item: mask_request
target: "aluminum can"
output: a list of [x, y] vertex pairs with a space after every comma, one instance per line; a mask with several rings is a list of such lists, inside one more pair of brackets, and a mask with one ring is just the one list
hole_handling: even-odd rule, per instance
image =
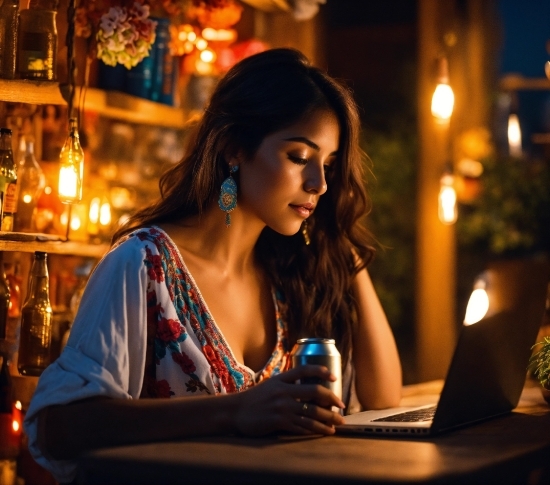
[[336, 378], [335, 382], [325, 381], [314, 377], [299, 380], [301, 384], [312, 384], [310, 383], [320, 384], [330, 389], [338, 398], [342, 399], [342, 387], [341, 356], [336, 347], [334, 339], [322, 338], [303, 338], [298, 340], [291, 353], [292, 365], [294, 367], [308, 364], [321, 365], [327, 367]]

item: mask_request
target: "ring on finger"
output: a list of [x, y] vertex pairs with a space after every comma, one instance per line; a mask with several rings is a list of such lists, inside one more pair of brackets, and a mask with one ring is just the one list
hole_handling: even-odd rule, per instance
[[309, 409], [308, 403], [304, 402], [302, 405], [301, 411], [303, 415], [307, 415], [308, 407]]

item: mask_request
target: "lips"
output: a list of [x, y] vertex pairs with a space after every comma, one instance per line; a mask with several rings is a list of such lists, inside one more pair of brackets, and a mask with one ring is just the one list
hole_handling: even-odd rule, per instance
[[289, 204], [291, 208], [295, 211], [301, 216], [305, 218], [309, 217], [313, 211], [315, 207], [314, 204], [310, 203], [305, 203], [303, 204]]

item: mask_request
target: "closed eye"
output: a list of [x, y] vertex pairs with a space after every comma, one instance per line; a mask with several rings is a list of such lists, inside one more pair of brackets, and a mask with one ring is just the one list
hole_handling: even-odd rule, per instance
[[289, 154], [288, 157], [289, 160], [299, 165], [303, 165], [307, 164], [308, 160], [308, 159], [295, 156]]

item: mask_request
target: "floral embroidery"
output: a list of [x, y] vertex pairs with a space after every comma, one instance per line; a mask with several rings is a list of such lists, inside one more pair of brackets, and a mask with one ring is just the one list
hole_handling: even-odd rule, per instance
[[157, 335], [163, 342], [177, 341], [182, 333], [182, 328], [180, 322], [176, 320], [170, 319], [162, 318], [158, 321], [157, 328]]
[[[139, 229], [127, 237], [135, 236], [146, 243], [144, 247], [146, 255], [144, 261], [149, 281], [147, 293], [148, 341], [147, 355], [154, 355], [153, 366], [146, 366], [146, 376], [143, 384], [148, 383], [149, 394], [159, 396], [175, 395], [174, 386], [179, 387], [177, 394], [203, 392], [225, 393], [242, 391], [262, 380], [287, 369], [289, 365], [289, 345], [286, 325], [278, 311], [278, 303], [280, 296], [274, 294], [277, 328], [277, 344], [264, 368], [254, 375], [248, 368], [236, 361], [210, 314], [176, 247], [163, 231], [156, 228]], [[183, 378], [179, 383], [173, 382], [171, 377], [157, 381], [155, 376], [161, 367], [167, 369], [166, 357], [167, 351], [171, 356], [171, 361], [176, 365]], [[206, 361], [192, 359], [185, 350], [184, 343], [190, 334], [194, 336], [189, 345], [198, 345], [202, 352]], [[158, 303], [158, 294], [155, 285], [162, 284], [162, 292], [167, 291], [178, 319], [170, 318], [166, 314], [168, 299]], [[166, 370], [168, 376], [172, 376], [172, 371]], [[204, 368], [205, 362], [210, 367]]]
[[185, 384], [188, 392], [196, 392], [197, 390], [201, 391], [205, 391], [208, 392], [207, 388], [200, 381], [193, 379], [191, 379]]
[[165, 379], [158, 381], [151, 379], [148, 383], [147, 387], [148, 397], [155, 398], [168, 398], [176, 394], [171, 390], [169, 383]]
[[188, 374], [192, 374], [196, 371], [196, 367], [192, 360], [188, 356], [183, 350], [180, 354], [176, 352], [172, 353], [172, 359], [180, 366], [184, 373]]
[[150, 250], [148, 246], [146, 246], [146, 258], [144, 262], [148, 269], [148, 275], [150, 279], [159, 283], [164, 281], [164, 273], [161, 264], [161, 257], [158, 255], [153, 255]]

